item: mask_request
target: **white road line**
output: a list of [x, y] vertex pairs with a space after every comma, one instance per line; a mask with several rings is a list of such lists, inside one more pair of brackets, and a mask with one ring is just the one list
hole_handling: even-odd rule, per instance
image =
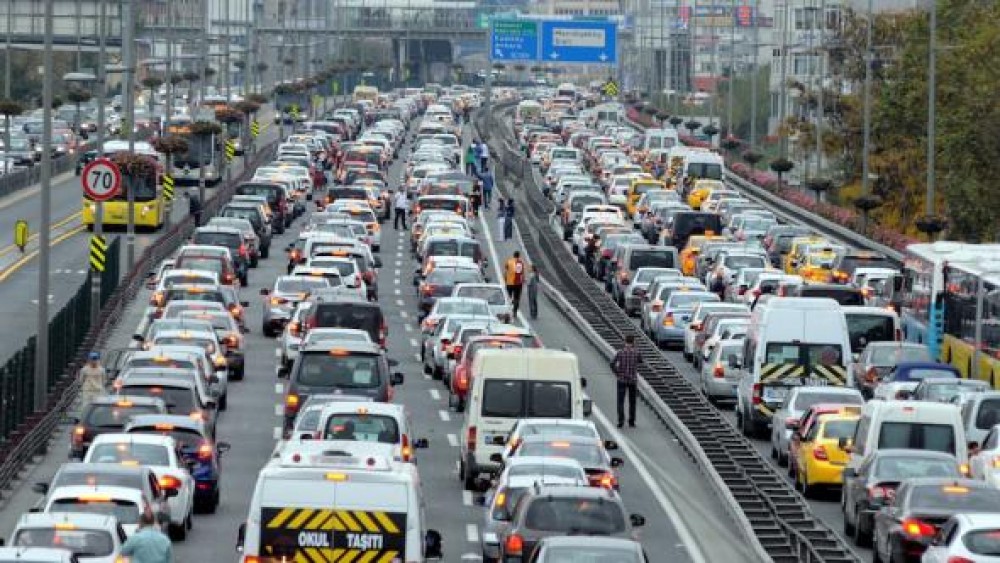
[[429, 394], [431, 395], [432, 399], [436, 401], [440, 401], [441, 399], [441, 395], [439, 390], [437, 389], [429, 389]]
[[405, 324], [404, 327], [405, 331], [408, 333], [413, 331], [414, 330], [412, 326], [408, 324]]
[[449, 422], [451, 420], [450, 415], [447, 410], [439, 410], [438, 413], [441, 420], [445, 422]]
[[419, 346], [419, 344], [417, 340], [413, 338], [411, 338], [410, 341], [411, 346], [415, 348]]
[[394, 269], [394, 275], [397, 277], [399, 277], [401, 272], [399, 268], [395, 268], [397, 269]]
[[274, 440], [281, 440], [283, 435], [282, 428], [277, 426], [273, 428], [273, 430], [272, 435]]
[[479, 535], [478, 526], [475, 524], [466, 524], [466, 535], [468, 543], [479, 543]]
[[281, 358], [282, 354], [281, 350], [280, 348], [276, 348], [275, 351], [275, 357], [277, 358]]
[[282, 416], [283, 412], [283, 405], [279, 403], [275, 405], [274, 411], [276, 416]]
[[[459, 445], [458, 438], [456, 434], [450, 433], [446, 436], [451, 447], [458, 447]], [[463, 491], [463, 498], [467, 493], [468, 497], [468, 502], [464, 502], [467, 506], [471, 506], [472, 502], [472, 497], [470, 491]]]
[[[401, 295], [401, 290], [400, 288], [396, 288], [395, 290], [394, 288], [394, 294], [397, 295]], [[399, 283], [399, 280], [396, 280], [396, 283]]]
[[[395, 283], [393, 284], [399, 285], [401, 284], [401, 280], [398, 278], [394, 278], [393, 282]], [[398, 292], [399, 290], [397, 289], [396, 291]]]
[[275, 393], [281, 396], [284, 392], [284, 385], [281, 383], [276, 383], [275, 386]]
[[414, 354], [416, 361], [420, 362], [421, 360], [420, 354], [419, 353], [415, 353], [417, 354]]
[[400, 317], [405, 319], [409, 316], [407, 312], [405, 311], [400, 311]]
[[395, 303], [399, 306], [404, 306], [405, 304], [405, 302], [401, 299], [397, 299]]
[[701, 547], [695, 540], [678, 510], [664, 493], [634, 450], [630, 440], [612, 424], [602, 411], [595, 406], [593, 413], [605, 430], [618, 445], [645, 484], [652, 493], [654, 498], [670, 521], [687, 552], [692, 563], [706, 563], [707, 561]]

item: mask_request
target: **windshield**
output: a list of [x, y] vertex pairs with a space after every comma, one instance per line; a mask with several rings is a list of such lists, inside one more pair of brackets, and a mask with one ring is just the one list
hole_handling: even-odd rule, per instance
[[637, 550], [628, 548], [585, 546], [576, 546], [570, 547], [559, 546], [555, 547], [548, 547], [545, 552], [545, 563], [643, 563], [643, 559]]
[[675, 292], [672, 293], [667, 306], [668, 309], [692, 309], [694, 304], [701, 302], [705, 302], [710, 301], [714, 302], [719, 301], [718, 295], [709, 293], [697, 293]]
[[879, 436], [878, 449], [908, 449], [927, 450], [955, 454], [955, 432], [952, 426], [947, 424], [935, 424], [911, 422], [893, 422], [885, 421], [882, 426]]
[[585, 475], [581, 473], [579, 469], [563, 465], [555, 464], [519, 464], [511, 466], [508, 475], [509, 477], [522, 476], [552, 476], [570, 479], [584, 479]]
[[460, 287], [458, 293], [460, 297], [477, 298], [485, 300], [489, 305], [503, 305], [507, 302], [504, 290], [498, 287], [474, 287]]
[[765, 364], [781, 364], [838, 365], [842, 363], [842, 351], [840, 345], [830, 344], [768, 343], [766, 351]]
[[[13, 542], [14, 547], [40, 547], [65, 549], [80, 557], [104, 557], [113, 555], [114, 543], [111, 534], [103, 530], [92, 530], [78, 529], [74, 527], [73, 529], [63, 529], [29, 528], [19, 530]], [[16, 561], [21, 562], [21, 558], [17, 557]]]
[[731, 255], [726, 257], [725, 262], [725, 266], [728, 268], [737, 270], [743, 268], [763, 268], [766, 266], [764, 257], [758, 256], [733, 256]]
[[121, 394], [154, 397], [162, 398], [166, 404], [168, 413], [173, 414], [189, 414], [195, 410], [194, 392], [188, 388], [167, 387], [153, 386], [130, 386], [126, 384], [121, 390]]
[[228, 233], [213, 231], [196, 231], [193, 238], [193, 244], [202, 245], [218, 246], [230, 248], [239, 248], [242, 243], [241, 235], [234, 233]]
[[321, 278], [313, 279], [304, 277], [289, 278], [281, 279], [277, 282], [275, 290], [284, 293], [305, 293], [317, 288], [328, 287], [329, 285], [325, 278]]
[[869, 342], [893, 341], [896, 337], [896, 321], [892, 315], [856, 313], [849, 312], [845, 315], [847, 321], [852, 351], [859, 354]]
[[65, 512], [107, 515], [115, 516], [122, 525], [138, 525], [140, 514], [140, 509], [134, 502], [123, 499], [114, 499], [106, 500], [106, 496], [98, 499], [98, 495], [93, 495], [94, 498], [86, 497], [80, 498], [76, 497], [57, 499], [50, 505], [49, 512]]
[[556, 381], [536, 381], [492, 379], [485, 382], [482, 403], [482, 416], [487, 417], [516, 418], [534, 417], [541, 418], [569, 418], [572, 414], [571, 392], [569, 383]]
[[969, 512], [996, 512], [996, 506], [1000, 506], [1000, 490], [984, 487], [977, 487], [973, 488], [958, 486], [927, 485], [914, 487], [910, 496], [910, 508], [938, 511], [946, 511], [950, 513]]
[[983, 381], [973, 380], [954, 380], [956, 382], [928, 384], [926, 390], [925, 399], [934, 401], [949, 402], [951, 399], [964, 393], [979, 391], [986, 391], [988, 388], [988, 383]]
[[477, 269], [466, 269], [437, 269], [428, 274], [426, 281], [430, 284], [453, 285], [460, 283], [474, 283], [483, 281], [479, 272]]
[[128, 431], [131, 433], [153, 434], [173, 437], [175, 441], [182, 449], [182, 451], [187, 452], [194, 450], [200, 446], [204, 441], [203, 437], [196, 431], [172, 427], [168, 429], [158, 429], [155, 427], [133, 427]]
[[601, 498], [596, 499], [587, 495], [586, 499], [541, 497], [530, 504], [525, 517], [525, 527], [534, 530], [564, 534], [607, 535], [619, 534], [626, 531], [626, 522], [621, 507], [615, 502]]
[[296, 380], [301, 385], [339, 388], [348, 389], [373, 389], [379, 387], [380, 381], [378, 370], [378, 356], [372, 355], [335, 355], [329, 353], [300, 354], [300, 364]]
[[797, 393], [793, 409], [800, 411], [807, 410], [814, 405], [824, 403], [851, 404], [863, 404], [863, 398], [858, 394], [814, 392], [810, 391]]
[[136, 461], [139, 465], [160, 466], [170, 466], [170, 459], [168, 451], [164, 446], [154, 444], [134, 443], [121, 442], [113, 444], [107, 443], [92, 446], [88, 454], [89, 461], [95, 463], [111, 463], [132, 464]]
[[323, 440], [345, 440], [375, 442], [391, 444], [399, 443], [399, 430], [395, 418], [384, 416], [351, 413], [349, 414], [335, 414], [328, 419]]
[[[925, 347], [905, 346], [879, 346], [872, 350], [870, 357], [870, 363], [880, 366], [891, 366], [901, 362], [913, 362], [930, 361], [929, 353]], [[848, 321], [850, 324], [850, 317]]]
[[435, 308], [435, 314], [439, 316], [462, 315], [487, 316], [491, 314], [487, 303], [479, 301], [438, 301]]
[[665, 250], [646, 250], [642, 251], [633, 251], [629, 267], [632, 271], [642, 267], [660, 267], [671, 268], [675, 266], [672, 253]]
[[120, 406], [116, 404], [104, 405], [97, 404], [93, 406], [86, 418], [85, 422], [88, 426], [110, 428], [122, 428], [131, 417], [144, 414], [155, 414], [161, 411], [153, 405], [142, 405]]
[[574, 459], [584, 467], [604, 466], [607, 462], [602, 451], [596, 442], [587, 444], [575, 442], [563, 441], [557, 439], [552, 441], [524, 442], [518, 450], [518, 455], [548, 457], [560, 457]]
[[917, 456], [894, 455], [884, 457], [878, 461], [873, 473], [877, 479], [885, 481], [901, 481], [912, 478], [933, 477], [960, 477], [958, 464], [955, 460]]
[[838, 440], [841, 438], [849, 438], [853, 436], [857, 423], [857, 419], [852, 420], [835, 420], [826, 422], [823, 426], [822, 435], [824, 439]]
[[967, 549], [974, 554], [984, 556], [995, 557], [1000, 556], [1000, 529], [994, 526], [984, 529], [978, 529], [967, 532], [963, 537], [962, 541]]
[[176, 267], [195, 270], [202, 270], [219, 274], [220, 274], [224, 271], [223, 261], [219, 259], [201, 258], [180, 258]]
[[956, 373], [948, 369], [943, 368], [939, 369], [935, 368], [915, 368], [904, 371], [903, 377], [896, 379], [899, 381], [918, 381], [930, 378], [956, 378], [958, 377]]

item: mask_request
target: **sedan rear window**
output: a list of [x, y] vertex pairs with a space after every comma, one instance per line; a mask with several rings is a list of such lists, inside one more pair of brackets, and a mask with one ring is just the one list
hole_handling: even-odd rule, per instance
[[378, 368], [378, 357], [371, 355], [351, 355], [341, 356], [328, 353], [311, 353], [300, 355], [300, 365], [296, 381], [301, 385], [344, 389], [368, 389], [377, 388], [380, 383]]
[[[80, 557], [90, 558], [111, 556], [114, 548], [113, 538], [109, 532], [102, 530], [68, 529], [63, 530], [42, 528], [28, 528], [19, 531], [13, 542], [13, 546], [24, 547], [40, 547], [65, 549]], [[17, 555], [17, 561], [22, 562], [21, 558]]]
[[525, 526], [530, 529], [561, 534], [592, 535], [613, 535], [626, 531], [626, 523], [622, 508], [615, 502], [589, 497], [583, 498], [537, 498], [528, 508], [525, 520]]

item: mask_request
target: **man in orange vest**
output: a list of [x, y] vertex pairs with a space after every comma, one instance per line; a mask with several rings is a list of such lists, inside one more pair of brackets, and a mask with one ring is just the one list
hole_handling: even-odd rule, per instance
[[528, 268], [527, 264], [522, 260], [519, 251], [514, 251], [513, 256], [506, 261], [504, 268], [505, 285], [513, 307], [513, 316], [516, 317], [518, 313], [520, 298], [525, 281]]

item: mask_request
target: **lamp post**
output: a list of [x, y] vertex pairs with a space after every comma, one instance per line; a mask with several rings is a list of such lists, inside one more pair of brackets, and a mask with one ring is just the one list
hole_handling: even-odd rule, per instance
[[[977, 289], [976, 312], [974, 338], [974, 346], [970, 378], [979, 380], [981, 372], [980, 361], [981, 363], [981, 351], [983, 347], [983, 337], [982, 332], [985, 300], [987, 295], [984, 279], [988, 276], [996, 276], [1000, 275], [1000, 262], [992, 261], [994, 262], [985, 261], [979, 265], [982, 271], [978, 278]], [[999, 291], [995, 289], [989, 293], [991, 297]], [[994, 287], [998, 287], [998, 283], [993, 283]]]
[[[125, 12], [123, 16], [124, 27], [123, 34], [124, 68], [122, 87], [122, 97], [127, 126], [128, 153], [133, 155], [135, 148], [135, 95], [134, 90], [136, 58], [136, 51], [134, 39], [135, 25], [134, 21], [135, 7], [134, 2], [127, 2], [121, 7]], [[132, 186], [126, 185], [128, 206], [127, 213], [126, 248], [127, 266], [130, 271], [135, 263], [135, 207], [134, 203], [135, 191]]]
[[[928, 113], [926, 159], [926, 191], [925, 212], [928, 217], [934, 216], [935, 206], [934, 202], [935, 194], [936, 172], [936, 153], [935, 149], [936, 139], [936, 41], [937, 13], [936, 2], [932, 1], [930, 7], [929, 53], [928, 66]], [[978, 322], [977, 330], [981, 329]]]
[[868, 0], [868, 17], [866, 29], [865, 68], [863, 103], [863, 143], [862, 166], [862, 185], [861, 196], [868, 195], [870, 188], [869, 176], [870, 170], [870, 154], [871, 112], [871, 91], [873, 55], [873, 0]]
[[37, 326], [34, 382], [34, 406], [36, 411], [43, 410], [47, 399], [49, 368], [49, 313], [48, 300], [50, 265], [51, 182], [52, 109], [53, 91], [53, 34], [54, 0], [45, 0], [44, 7], [43, 90], [42, 95], [43, 113], [42, 150], [40, 188], [40, 206], [38, 292]]

